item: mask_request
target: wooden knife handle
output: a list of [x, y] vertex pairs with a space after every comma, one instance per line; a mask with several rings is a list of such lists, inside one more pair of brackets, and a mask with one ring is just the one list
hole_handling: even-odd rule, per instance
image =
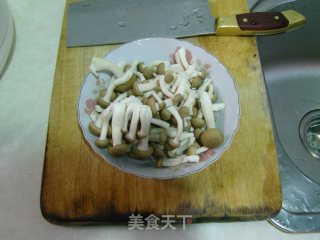
[[287, 31], [294, 28], [301, 26], [305, 23], [305, 17], [299, 13], [293, 10], [289, 10], [281, 12], [260, 12], [239, 14], [234, 16], [221, 17], [217, 19], [216, 28], [216, 33], [219, 35], [256, 35], [273, 34]]
[[249, 30], [253, 31], [262, 30], [267, 30], [283, 28], [288, 27], [289, 23], [288, 19], [280, 12], [256, 12], [254, 13], [250, 13], [240, 14], [236, 15], [237, 22], [241, 30]]

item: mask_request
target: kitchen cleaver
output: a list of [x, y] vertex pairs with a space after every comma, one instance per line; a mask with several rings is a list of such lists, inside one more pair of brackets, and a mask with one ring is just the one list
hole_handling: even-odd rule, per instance
[[211, 34], [224, 35], [250, 35], [273, 34], [283, 32], [302, 25], [305, 21], [304, 16], [295, 11], [291, 10], [280, 12], [269, 12], [247, 13], [230, 16], [225, 16], [215, 19], [210, 12], [207, 0], [116, 0], [112, 1], [108, 0], [89, 0], [70, 3], [68, 9], [67, 47], [85, 46], [122, 43], [132, 41], [137, 39], [155, 37], [162, 37], [177, 38]]

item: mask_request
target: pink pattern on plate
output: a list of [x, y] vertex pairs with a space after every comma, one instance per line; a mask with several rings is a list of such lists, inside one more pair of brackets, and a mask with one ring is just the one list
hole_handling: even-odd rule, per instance
[[201, 154], [200, 155], [200, 162], [205, 161], [207, 161], [209, 157], [213, 155], [215, 153], [213, 149], [210, 149], [205, 152]]
[[[170, 54], [169, 56], [170, 60], [170, 64], [175, 64], [177, 63], [175, 59], [175, 53], [182, 47], [177, 47], [174, 53]], [[189, 64], [191, 63], [192, 59], [192, 54], [190, 50], [186, 49], [186, 59]]]
[[86, 106], [85, 110], [84, 110], [87, 115], [90, 115], [95, 108], [95, 106], [97, 103], [97, 101], [92, 99], [88, 99], [86, 102]]
[[212, 65], [212, 63], [208, 62], [207, 61], [204, 65], [204, 69], [208, 71], [211, 69]]

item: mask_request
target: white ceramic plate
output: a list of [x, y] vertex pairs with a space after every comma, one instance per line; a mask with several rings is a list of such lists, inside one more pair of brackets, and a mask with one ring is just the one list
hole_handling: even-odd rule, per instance
[[181, 40], [160, 38], [152, 38], [139, 40], [125, 44], [107, 54], [105, 58], [115, 63], [122, 61], [131, 62], [137, 59], [146, 63], [158, 60], [169, 60], [178, 47], [183, 47], [190, 51], [193, 59], [199, 59], [203, 65], [207, 67], [213, 81], [218, 97], [217, 102], [222, 102], [226, 105], [225, 109], [215, 114], [217, 127], [223, 132], [225, 139], [221, 146], [213, 150], [209, 150], [201, 155], [201, 159], [199, 163], [186, 163], [178, 166], [166, 168], [155, 168], [153, 159], [139, 160], [126, 156], [116, 158], [109, 155], [106, 149], [100, 149], [95, 146], [94, 142], [97, 138], [88, 131], [88, 126], [91, 120], [89, 115], [94, 108], [99, 91], [107, 86], [109, 76], [105, 73], [101, 73], [98, 81], [91, 72], [87, 75], [81, 89], [78, 105], [78, 115], [79, 123], [85, 137], [95, 152], [103, 158], [107, 162], [117, 167], [126, 172], [135, 174], [142, 177], [164, 179], [176, 178], [185, 176], [203, 169], [220, 158], [222, 154], [230, 145], [239, 125], [240, 111], [239, 96], [234, 82], [225, 68], [218, 60], [203, 49]]

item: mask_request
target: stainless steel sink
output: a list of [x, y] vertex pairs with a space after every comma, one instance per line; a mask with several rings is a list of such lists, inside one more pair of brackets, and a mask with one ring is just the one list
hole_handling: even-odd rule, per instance
[[286, 232], [303, 232], [320, 231], [320, 0], [314, 0], [280, 1], [272, 0], [259, 1], [251, 7], [251, 11], [281, 11], [289, 9], [297, 10], [305, 16], [307, 20], [304, 26], [293, 31], [278, 35], [258, 37], [257, 42], [267, 90], [269, 98], [278, 155], [282, 185], [283, 198], [282, 209], [278, 214], [269, 220], [274, 225]]

